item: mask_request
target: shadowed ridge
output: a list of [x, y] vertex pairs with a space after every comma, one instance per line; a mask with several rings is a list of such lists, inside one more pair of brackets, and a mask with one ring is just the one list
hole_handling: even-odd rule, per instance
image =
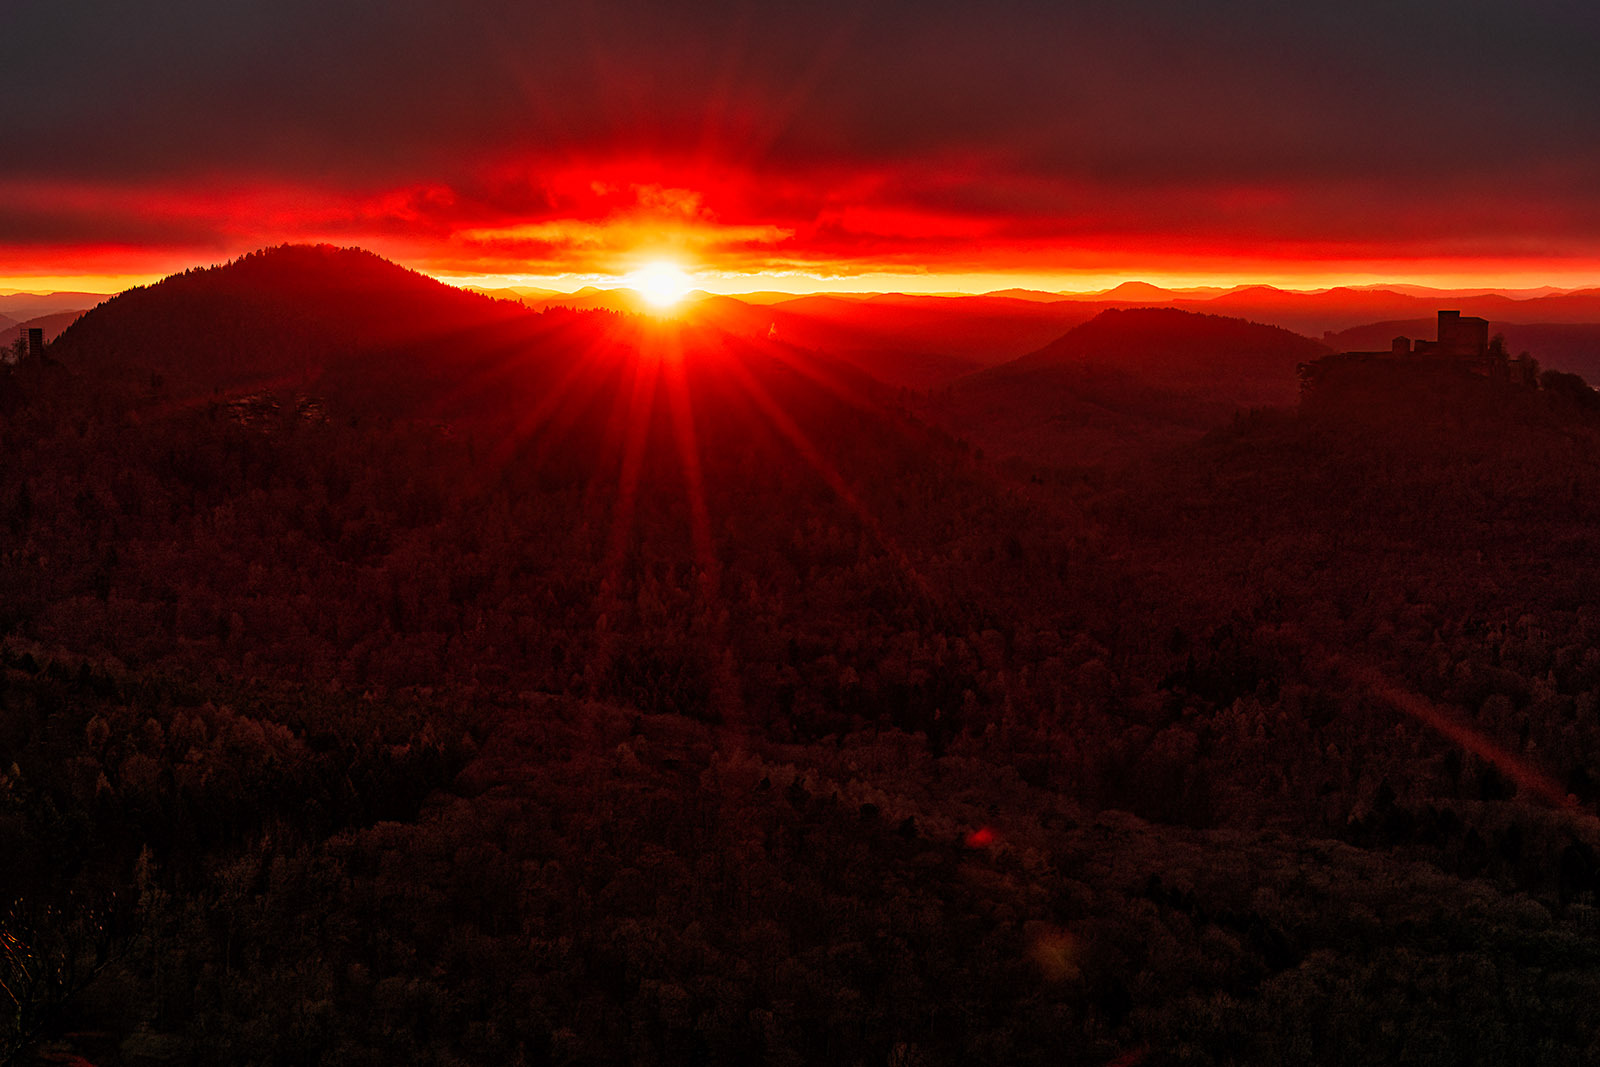
[[992, 370], [992, 374], [1098, 362], [1164, 378], [1200, 378], [1267, 365], [1275, 370], [1285, 368], [1291, 385], [1295, 362], [1326, 353], [1324, 345], [1282, 328], [1239, 319], [1166, 308], [1109, 309], [1042, 348]]
[[529, 316], [523, 306], [451, 287], [360, 249], [287, 245], [253, 252], [221, 266], [189, 270], [149, 286], [133, 288], [100, 304], [67, 329], [51, 348], [51, 355], [70, 367], [107, 376], [160, 374], [177, 388], [211, 390], [272, 383], [287, 378], [307, 385], [320, 379], [325, 369], [352, 362], [357, 354], [421, 341], [441, 340], [461, 331]]
[[1296, 365], [1327, 352], [1322, 345], [1283, 329], [1239, 320], [1162, 308], [1107, 310], [1027, 356], [967, 376], [929, 401], [928, 416], [995, 454], [1053, 466], [1121, 465], [1139, 456], [1195, 441], [1208, 429], [1241, 408], [1294, 403], [1297, 394]]

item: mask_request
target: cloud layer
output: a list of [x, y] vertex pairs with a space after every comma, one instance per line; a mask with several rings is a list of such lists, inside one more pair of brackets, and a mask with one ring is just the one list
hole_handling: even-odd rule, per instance
[[1558, 273], [1599, 269], [1600, 22], [1586, 5], [1179, 3], [796, 3], [776, 2], [528, 4], [506, 0], [287, 0], [274, 4], [107, 5], [94, 0], [15, 0], [0, 17], [12, 103], [0, 117], [0, 275], [61, 270], [73, 257], [146, 269], [298, 238], [368, 244], [427, 269], [473, 273], [625, 273], [641, 255], [669, 251], [725, 271], [1270, 270], [1274, 265], [1545, 264]]

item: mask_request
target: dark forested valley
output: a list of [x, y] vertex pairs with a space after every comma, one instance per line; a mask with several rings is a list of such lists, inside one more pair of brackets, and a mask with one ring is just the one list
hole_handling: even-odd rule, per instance
[[[0, 1063], [96, 1064], [883, 1064], [1594, 1063], [1600, 1053], [1600, 401], [1578, 375], [1547, 370], [1534, 385], [1410, 367], [1335, 377], [1301, 399], [1295, 367], [1328, 349], [1287, 330], [1185, 311], [1106, 311], [1035, 346], [1044, 312], [995, 335], [1034, 346], [977, 368], [974, 316], [931, 389], [908, 388], [907, 350], [882, 342], [897, 373], [873, 377], [868, 329], [829, 306], [849, 349], [830, 353], [824, 328], [528, 307], [448, 288], [355, 250], [283, 247], [116, 296], [68, 327], [39, 358], [0, 370]], [[872, 323], [916, 321], [918, 354], [939, 338], [910, 301]]]

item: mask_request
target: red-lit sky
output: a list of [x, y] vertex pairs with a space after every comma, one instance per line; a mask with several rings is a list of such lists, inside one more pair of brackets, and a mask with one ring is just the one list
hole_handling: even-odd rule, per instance
[[533, 3], [508, 0], [165, 0], [157, 5], [81, 0], [8, 0], [0, 9], [6, 53], [0, 121], [0, 288], [109, 288], [287, 240], [358, 244], [447, 279], [571, 286], [619, 277], [653, 258], [677, 259], [709, 289], [890, 289], [1095, 288], [1133, 277], [1175, 283], [1262, 281], [1302, 285], [1389, 280], [1466, 285], [1600, 285], [1600, 15], [1590, 3], [1109, 1], [1096, 3], [862, 3], [858, 0]]

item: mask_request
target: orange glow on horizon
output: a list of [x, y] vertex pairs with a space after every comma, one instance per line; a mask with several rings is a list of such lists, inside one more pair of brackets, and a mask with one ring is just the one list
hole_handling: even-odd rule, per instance
[[[892, 293], [935, 295], [974, 295], [1011, 289], [1074, 296], [1102, 293], [1127, 282], [1141, 282], [1172, 290], [1221, 291], [1251, 286], [1267, 286], [1288, 291], [1312, 293], [1340, 287], [1381, 288], [1406, 285], [1467, 292], [1548, 288], [1561, 291], [1600, 288], [1600, 270], [1541, 271], [1517, 263], [1498, 273], [1492, 269], [1440, 272], [1325, 272], [1309, 266], [1306, 273], [1253, 274], [1144, 271], [1084, 274], [889, 272], [842, 273], [802, 272], [746, 273], [700, 272], [678, 297], [655, 304], [668, 308], [693, 289], [724, 296], [779, 292], [796, 296], [829, 293], [861, 295]], [[466, 273], [435, 267], [419, 271], [453, 287], [484, 289], [537, 289], [568, 296], [586, 288], [643, 290], [628, 276], [582, 274]], [[107, 297], [134, 287], [153, 285], [176, 271], [141, 273], [67, 273], [0, 275], [0, 296], [75, 292]], [[227, 262], [223, 259], [192, 264], [198, 267]]]
[[[1069, 265], [1074, 256], [1063, 252], [1061, 270], [1020, 269], [1000, 262], [990, 270], [941, 269], [937, 262], [920, 269], [846, 261], [799, 263], [765, 269], [745, 269], [712, 256], [700, 260], [692, 274], [667, 257], [626, 273], [577, 268], [560, 272], [483, 269], [390, 241], [317, 237], [310, 241], [362, 247], [447, 284], [465, 288], [543, 290], [550, 294], [573, 294], [590, 287], [604, 290], [633, 288], [655, 307], [669, 308], [693, 290], [728, 296], [757, 293], [818, 294], [978, 294], [1014, 289], [1071, 296], [1101, 293], [1127, 282], [1144, 282], [1164, 289], [1218, 292], [1248, 286], [1266, 286], [1294, 292], [1316, 292], [1338, 287], [1418, 286], [1457, 291], [1548, 289], [1567, 291], [1600, 287], [1600, 262], [1559, 264], [1521, 259], [1501, 261], [1396, 260], [1368, 263], [1316, 260], [1251, 261], [1195, 258], [1180, 263], [1131, 255], [1125, 268]], [[226, 254], [117, 255], [114, 249], [96, 249], [75, 258], [87, 267], [80, 273], [64, 266], [74, 258], [59, 248], [42, 254], [37, 272], [14, 255], [0, 259], [0, 295], [72, 292], [106, 295], [157, 282], [184, 269], [219, 265], [257, 248], [281, 242], [264, 241]]]
[[[1099, 294], [1127, 283], [1144, 283], [1176, 291], [1219, 292], [1253, 286], [1266, 286], [1292, 292], [1314, 293], [1342, 287], [1365, 288], [1411, 286], [1460, 291], [1540, 289], [1571, 291], [1600, 287], [1600, 266], [1590, 270], [1544, 271], [1518, 263], [1498, 272], [1491, 268], [1469, 271], [1335, 271], [1322, 264], [1307, 264], [1304, 272], [1220, 273], [1137, 270], [1110, 273], [912, 272], [867, 271], [862, 273], [807, 271], [736, 273], [711, 270], [696, 272], [692, 287], [714, 295], [737, 296], [762, 293], [871, 295], [876, 294], [975, 295], [1013, 289], [1072, 296]], [[541, 289], [571, 295], [589, 287], [606, 290], [634, 287], [627, 277], [587, 274], [481, 274], [428, 268], [421, 272], [457, 287], [489, 289]]]

